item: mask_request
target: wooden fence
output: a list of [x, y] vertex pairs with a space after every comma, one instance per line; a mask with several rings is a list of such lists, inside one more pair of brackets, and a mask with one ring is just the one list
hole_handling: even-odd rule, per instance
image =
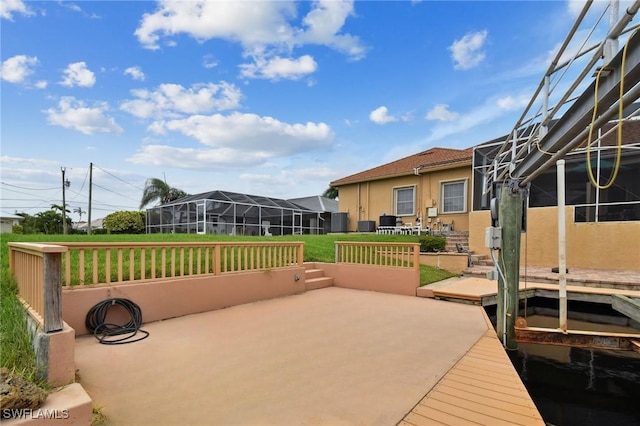
[[67, 248], [59, 245], [24, 243], [8, 242], [10, 267], [18, 285], [19, 296], [24, 303], [32, 308], [32, 312], [38, 316], [37, 320], [43, 325], [44, 332], [48, 333], [63, 330], [61, 296], [61, 254], [67, 252]]
[[9, 242], [11, 270], [18, 284], [19, 296], [39, 316], [38, 320], [44, 325], [45, 332], [62, 330], [61, 286], [74, 286], [92, 284], [117, 284], [153, 280], [159, 280], [210, 274], [216, 275], [240, 272], [261, 271], [294, 266], [302, 267], [304, 255], [304, 242], [294, 242], [151, 243], [61, 243], [39, 244]]
[[369, 265], [398, 267], [407, 268], [419, 269], [420, 265], [420, 247], [419, 243], [401, 243], [379, 242], [336, 242], [335, 247], [335, 262], [338, 263]]
[[303, 243], [299, 242], [225, 242], [223, 243], [79, 243], [64, 243], [68, 250], [63, 259], [63, 284], [69, 286], [104, 283], [108, 284], [173, 278], [207, 274], [220, 274], [237, 272], [265, 270], [293, 266], [301, 266], [303, 262]]

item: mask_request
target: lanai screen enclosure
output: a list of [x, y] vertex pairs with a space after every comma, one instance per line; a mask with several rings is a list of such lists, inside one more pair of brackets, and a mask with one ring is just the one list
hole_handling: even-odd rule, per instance
[[310, 210], [287, 200], [222, 191], [213, 191], [185, 197], [170, 203], [147, 209], [147, 233], [189, 233], [260, 236], [265, 235], [317, 234], [323, 234], [323, 213]]

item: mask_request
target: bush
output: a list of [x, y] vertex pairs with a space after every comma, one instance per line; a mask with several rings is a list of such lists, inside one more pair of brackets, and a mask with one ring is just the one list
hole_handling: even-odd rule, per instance
[[446, 237], [429, 236], [425, 236], [420, 239], [420, 252], [440, 252], [445, 251], [446, 241]]
[[103, 225], [109, 234], [140, 234], [145, 232], [145, 213], [138, 211], [119, 211], [107, 215], [104, 220]]
[[24, 228], [23, 226], [18, 224], [19, 225], [13, 225], [12, 228], [12, 233], [17, 234], [24, 234]]

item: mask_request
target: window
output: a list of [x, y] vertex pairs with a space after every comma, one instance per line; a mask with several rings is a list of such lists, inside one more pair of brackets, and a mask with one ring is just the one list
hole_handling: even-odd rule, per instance
[[395, 209], [396, 215], [400, 216], [407, 215], [415, 215], [415, 210], [414, 206], [415, 202], [415, 187], [405, 187], [403, 188], [398, 188], [394, 189]]
[[461, 181], [445, 182], [441, 184], [442, 204], [442, 213], [461, 213], [466, 211], [466, 180]]

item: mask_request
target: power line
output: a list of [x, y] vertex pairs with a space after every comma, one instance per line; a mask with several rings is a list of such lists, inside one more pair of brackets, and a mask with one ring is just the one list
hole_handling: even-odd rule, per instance
[[[86, 182], [89, 171], [89, 169], [87, 169], [87, 171], [85, 174], [85, 176], [82, 184], [78, 192], [73, 192], [76, 194], [76, 198], [81, 195], [81, 191], [82, 191]], [[75, 198], [72, 199], [75, 200]], [[70, 192], [72, 192], [71, 190]]]
[[144, 189], [132, 184], [117, 176], [116, 176], [113, 174], [98, 166], [94, 163], [93, 166], [99, 169], [105, 173], [122, 182], [136, 189], [143, 191]]
[[4, 185], [13, 187], [26, 190], [41, 191], [53, 190], [57, 190], [61, 188], [57, 187], [49, 188], [29, 188], [16, 185], [13, 185], [3, 181], [4, 182], [0, 182], [0, 183]]
[[127, 197], [121, 194], [99, 185], [94, 182], [93, 185], [104, 190], [128, 199], [132, 201], [137, 202], [137, 200], [135, 200], [129, 197]]

